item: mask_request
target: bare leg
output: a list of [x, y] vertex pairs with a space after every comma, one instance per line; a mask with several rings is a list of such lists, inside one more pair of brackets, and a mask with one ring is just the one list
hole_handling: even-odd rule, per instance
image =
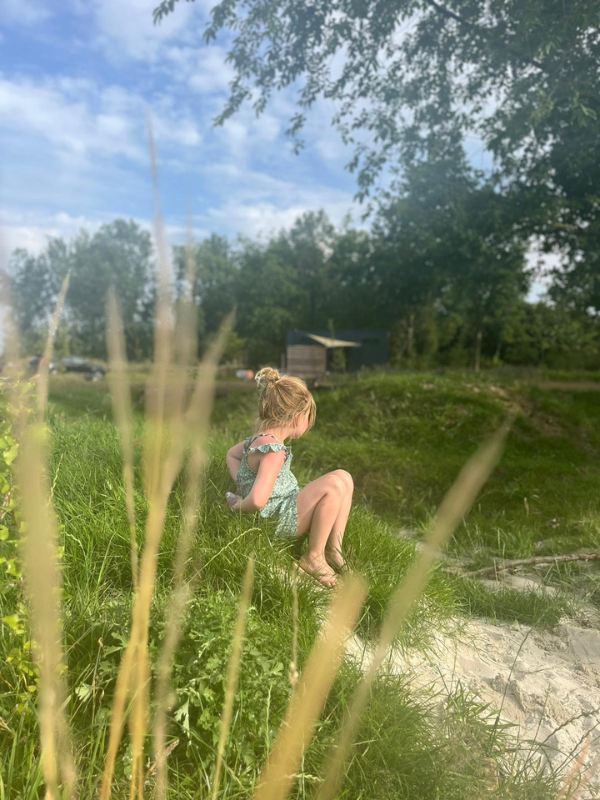
[[339, 476], [344, 483], [344, 492], [337, 517], [334, 522], [331, 533], [326, 544], [326, 557], [329, 564], [336, 569], [340, 569], [344, 567], [346, 562], [342, 554], [342, 545], [347, 522], [351, 508], [354, 484], [351, 475], [347, 472], [343, 470], [336, 470], [333, 474]]
[[339, 514], [345, 491], [344, 483], [340, 477], [331, 473], [312, 482], [300, 492], [297, 499], [298, 511], [298, 531], [299, 535], [309, 530], [308, 552], [301, 557], [300, 565], [307, 573], [314, 574], [325, 586], [334, 586], [337, 577], [325, 557], [325, 549]]

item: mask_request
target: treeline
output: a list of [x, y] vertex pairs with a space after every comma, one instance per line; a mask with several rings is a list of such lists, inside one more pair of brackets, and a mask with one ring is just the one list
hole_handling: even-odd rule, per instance
[[[600, 363], [600, 305], [594, 279], [576, 280], [578, 265], [568, 261], [552, 273], [545, 301], [530, 303], [525, 300], [536, 274], [527, 264], [528, 241], [520, 231], [514, 202], [484, 183], [459, 176], [432, 174], [422, 165], [403, 196], [381, 205], [369, 231], [346, 224], [336, 229], [323, 212], [306, 212], [291, 227], [262, 242], [212, 235], [194, 247], [196, 274], [192, 295], [198, 308], [198, 346], [201, 353], [229, 310], [236, 308], [236, 333], [231, 336], [226, 357], [243, 359], [250, 366], [279, 361], [288, 329], [389, 329], [393, 366], [545, 365], [558, 368], [597, 369]], [[82, 232], [69, 242], [53, 238], [39, 256], [17, 249], [11, 258], [9, 281], [24, 345], [29, 353], [40, 351], [63, 276], [71, 270], [71, 285], [57, 341], [58, 352], [105, 358], [106, 292], [114, 284], [123, 309], [128, 358], [139, 362], [152, 357], [153, 314], [156, 292], [154, 251], [150, 234], [134, 222], [118, 219], [93, 233]], [[185, 281], [185, 248], [172, 248], [173, 292], [181, 296]]]

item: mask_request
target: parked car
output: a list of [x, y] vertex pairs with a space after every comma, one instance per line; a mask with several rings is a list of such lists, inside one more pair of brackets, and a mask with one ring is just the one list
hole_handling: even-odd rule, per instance
[[[29, 366], [32, 373], [37, 373], [39, 369], [40, 363], [44, 357], [41, 355], [34, 355], [29, 360]], [[56, 374], [59, 370], [59, 365], [56, 361], [52, 360], [49, 363], [49, 374]]]
[[70, 357], [63, 357], [61, 361], [62, 367], [66, 373], [76, 373], [83, 374], [87, 380], [96, 381], [105, 377], [106, 373], [106, 369], [102, 365], [95, 364], [80, 356], [72, 356]]

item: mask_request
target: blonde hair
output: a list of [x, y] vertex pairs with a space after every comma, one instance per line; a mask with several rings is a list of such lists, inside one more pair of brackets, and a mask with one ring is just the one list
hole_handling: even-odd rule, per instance
[[267, 430], [272, 427], [280, 427], [293, 425], [298, 417], [304, 414], [308, 414], [308, 430], [314, 425], [316, 414], [316, 408], [314, 400], [304, 381], [298, 378], [290, 376], [280, 376], [279, 370], [267, 367], [262, 369], [256, 374], [255, 379], [258, 385], [259, 399], [259, 413], [256, 425], [256, 432]]

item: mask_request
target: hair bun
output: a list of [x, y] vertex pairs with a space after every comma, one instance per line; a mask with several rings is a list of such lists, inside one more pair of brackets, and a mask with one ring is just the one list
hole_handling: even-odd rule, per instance
[[257, 372], [254, 380], [258, 383], [259, 391], [262, 394], [268, 389], [272, 388], [280, 379], [280, 375], [278, 370], [270, 367], [266, 367]]

